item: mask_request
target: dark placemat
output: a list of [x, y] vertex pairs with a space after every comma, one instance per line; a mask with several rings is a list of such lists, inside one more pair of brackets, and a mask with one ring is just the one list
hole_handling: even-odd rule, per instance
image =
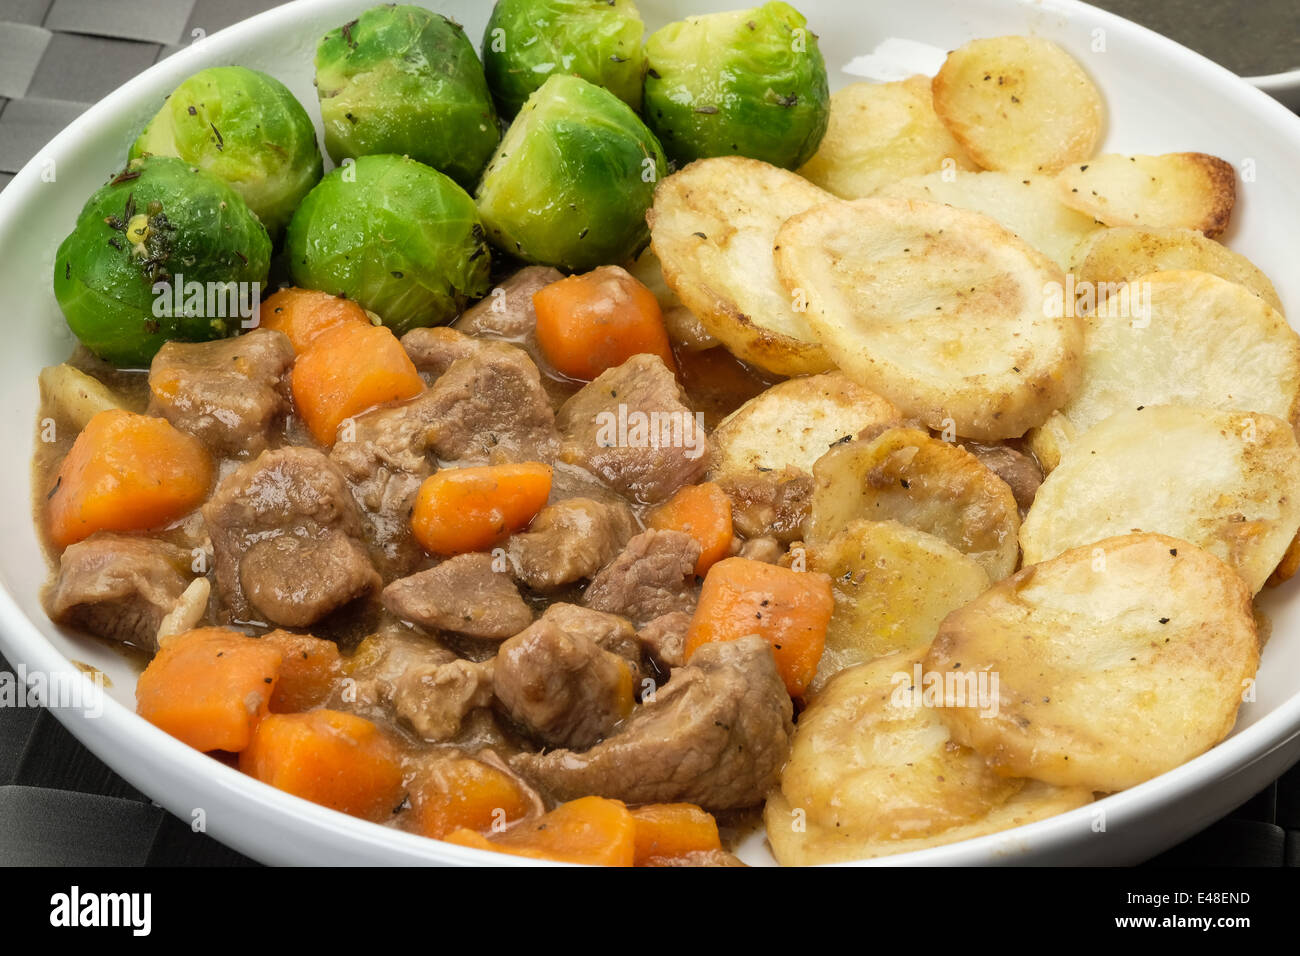
[[[190, 41], [279, 4], [272, 0], [0, 0], [0, 190], [46, 142], [95, 102], [135, 74]], [[0, 865], [248, 865], [252, 862], [154, 805], [79, 744], [49, 713], [20, 707], [0, 707]], [[1300, 866], [1300, 767], [1295, 768], [1218, 823], [1151, 861], [1150, 866], [1199, 865]], [[1220, 29], [1224, 5], [1214, 0], [1100, 0], [1096, 3], [1160, 28], [1164, 7], [1185, 9], [1204, 30]], [[1295, 44], [1296, 29], [1267, 38], [1271, 42]], [[1182, 42], [1195, 42], [1196, 34], [1179, 29]], [[12, 670], [0, 657], [0, 670]]]

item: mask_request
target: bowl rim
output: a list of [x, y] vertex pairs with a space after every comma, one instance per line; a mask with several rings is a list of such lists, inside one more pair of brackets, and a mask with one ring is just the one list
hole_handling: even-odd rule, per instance
[[1268, 74], [1250, 75], [1241, 78], [1258, 89], [1271, 93], [1277, 91], [1287, 90], [1300, 87], [1300, 67], [1294, 69]]
[[[510, 866], [565, 865], [463, 847], [352, 817], [280, 791], [186, 745], [151, 724], [107, 694], [100, 719], [88, 720], [73, 708], [48, 708], [77, 739], [100, 757], [111, 750], [136, 756], [131, 766], [105, 757], [112, 769], [183, 820], [189, 810], [178, 805], [180, 796], [152, 792], [152, 772], [167, 765], [234, 800], [236, 810], [307, 841], [330, 840], [343, 857], [349, 848], [370, 850], [370, 858], [391, 864], [436, 864]], [[832, 865], [967, 865], [992, 862], [1016, 863], [1017, 856], [1043, 844], [1067, 843], [1089, 828], [1098, 808], [1112, 820], [1142, 817], [1250, 766], [1300, 738], [1300, 687], [1267, 714], [1199, 756], [1148, 781], [1073, 810], [998, 833], [916, 851]], [[169, 76], [181, 78], [225, 56], [237, 56], [250, 33], [287, 30], [305, 13], [329, 7], [360, 6], [355, 0], [292, 0], [216, 32], [158, 62], [106, 95], [60, 132], [31, 159], [0, 194], [0, 221], [8, 217], [40, 181], [38, 168], [44, 156], [76, 155], [80, 142], [121, 123], [121, 118], [142, 90]], [[1009, 5], [1056, 13], [1074, 21], [1081, 18], [1134, 35], [1145, 46], [1155, 45], [1187, 72], [1209, 72], [1207, 79], [1281, 126], [1300, 157], [1300, 118], [1252, 82], [1273, 77], [1242, 78], [1199, 53], [1145, 27], [1079, 0], [1004, 0]], [[49, 673], [68, 672], [75, 666], [40, 630], [0, 582], [0, 647], [11, 664]], [[258, 851], [237, 835], [244, 827], [213, 820], [209, 832], [218, 839], [254, 856]], [[1300, 75], [1300, 70], [1273, 76]]]

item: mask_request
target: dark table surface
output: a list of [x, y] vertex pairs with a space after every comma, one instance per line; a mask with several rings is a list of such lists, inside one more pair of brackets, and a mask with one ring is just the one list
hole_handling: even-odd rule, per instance
[[[191, 38], [208, 34], [277, 4], [272, 0], [0, 0], [0, 189], [50, 139], [90, 105]], [[79, 744], [49, 713], [38, 709], [0, 707], [0, 865], [247, 865], [252, 862], [154, 805]], [[1195, 865], [1300, 866], [1300, 765], [1221, 820], [1147, 865]], [[1253, 29], [1249, 18], [1223, 12], [1249, 6], [1209, 0], [1100, 0], [1096, 4], [1175, 33], [1182, 42], [1196, 42], [1196, 30]], [[1297, 30], [1272, 35], [1262, 30], [1258, 43], [1295, 44]], [[12, 670], [1, 657], [0, 670]]]

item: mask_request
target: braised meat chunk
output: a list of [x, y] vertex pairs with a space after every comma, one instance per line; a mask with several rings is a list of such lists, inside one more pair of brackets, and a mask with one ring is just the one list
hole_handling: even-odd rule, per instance
[[532, 613], [508, 574], [494, 568], [494, 557], [485, 553], [469, 553], [450, 558], [435, 567], [396, 581], [386, 587], [382, 594], [384, 606], [396, 616], [431, 630], [446, 630], [484, 639], [504, 639], [518, 633], [532, 622]]
[[464, 720], [471, 711], [491, 705], [493, 695], [493, 661], [479, 662], [458, 659], [442, 663], [419, 664], [405, 670], [395, 682], [392, 700], [395, 713], [425, 740], [436, 742], [451, 740], [460, 733]]
[[149, 369], [150, 413], [160, 415], [180, 429], [196, 436], [217, 454], [250, 459], [266, 449], [274, 433], [278, 430], [289, 407], [286, 374], [294, 361], [294, 350], [284, 333], [267, 329], [257, 329], [235, 338], [196, 343], [168, 341], [156, 354]]
[[366, 523], [366, 533], [384, 577], [399, 576], [413, 570], [423, 558], [423, 553], [411, 534], [410, 513], [419, 485], [435, 471], [428, 452], [435, 417], [426, 392], [403, 403], [374, 409], [356, 417], [350, 429], [340, 429], [339, 439], [331, 449], [330, 457], [346, 478]]
[[781, 471], [772, 473], [728, 474], [720, 476], [715, 480], [732, 501], [732, 518], [736, 530], [747, 538], [769, 537], [782, 546], [804, 537], [810, 512], [814, 481], [812, 475], [791, 466]]
[[642, 667], [641, 647], [635, 630], [630, 621], [616, 614], [608, 613], [564, 602], [557, 602], [549, 606], [541, 616], [541, 620], [553, 623], [566, 633], [586, 637], [603, 649], [624, 658], [633, 668], [634, 676], [640, 674]]
[[433, 425], [430, 446], [438, 458], [446, 460], [499, 461], [552, 460], [559, 445], [554, 413], [535, 364], [523, 350], [501, 342], [474, 339], [448, 328], [412, 330], [401, 341], [418, 369], [435, 376], [425, 400]]
[[700, 553], [699, 543], [690, 535], [677, 531], [651, 529], [636, 535], [614, 561], [602, 569], [592, 580], [583, 597], [584, 605], [594, 609], [623, 615], [639, 626], [670, 612], [693, 609], [695, 602], [694, 572]]
[[212, 539], [217, 587], [230, 620], [247, 620], [252, 617], [284, 627], [306, 627], [355, 599], [378, 588], [381, 581], [367, 553], [360, 514], [339, 469], [321, 452], [301, 446], [267, 451], [226, 478], [202, 510]]
[[706, 644], [696, 651], [689, 664], [674, 671], [671, 679], [652, 700], [638, 706], [617, 732], [584, 752], [567, 749], [516, 755], [511, 764], [528, 779], [559, 800], [593, 794], [632, 803], [689, 802], [714, 810], [757, 805], [777, 782], [789, 752], [793, 729], [791, 700], [776, 669], [770, 646], [756, 634], [735, 641]]
[[526, 342], [534, 336], [537, 320], [532, 298], [535, 293], [546, 286], [563, 278], [563, 274], [556, 269], [544, 266], [528, 266], [517, 271], [507, 278], [484, 299], [464, 312], [454, 324], [456, 330], [470, 335], [504, 339], [515, 342]]
[[60, 557], [58, 574], [46, 597], [47, 610], [52, 620], [153, 652], [157, 647], [157, 635], [164, 618], [174, 609], [191, 580], [191, 554], [162, 540], [101, 532], [68, 547]]
[[644, 503], [662, 502], [681, 486], [701, 481], [710, 463], [710, 443], [698, 418], [687, 406], [675, 376], [658, 356], [641, 353], [606, 371], [584, 387], [563, 405], [555, 418], [564, 440], [562, 459], [585, 467], [619, 492]]
[[527, 531], [513, 535], [505, 546], [516, 578], [533, 590], [549, 590], [590, 577], [615, 557], [637, 530], [636, 517], [625, 503], [599, 501], [589, 498], [570, 498], [547, 506], [539, 512]]
[[637, 632], [636, 637], [641, 646], [659, 671], [664, 674], [685, 663], [685, 643], [692, 617], [691, 613], [679, 610], [669, 612], [650, 621]]
[[497, 700], [508, 717], [543, 745], [581, 750], [591, 746], [608, 734], [630, 713], [634, 703], [634, 675], [625, 659], [600, 647], [595, 641], [579, 632], [562, 629], [554, 620], [540, 619], [521, 633], [503, 643], [496, 659], [494, 680]]

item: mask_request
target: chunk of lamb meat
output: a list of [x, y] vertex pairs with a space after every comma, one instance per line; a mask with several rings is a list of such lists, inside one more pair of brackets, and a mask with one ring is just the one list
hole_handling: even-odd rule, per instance
[[633, 537], [618, 557], [595, 575], [583, 596], [583, 604], [592, 609], [623, 615], [639, 626], [672, 611], [693, 610], [696, 600], [694, 569], [700, 556], [700, 546], [694, 538], [680, 531], [650, 529]]
[[355, 418], [351, 429], [341, 429], [339, 439], [331, 449], [330, 457], [347, 480], [365, 521], [367, 536], [385, 579], [410, 573], [424, 560], [424, 553], [413, 537], [410, 526], [410, 515], [420, 484], [435, 471], [429, 452], [436, 410], [427, 391], [404, 403], [374, 409]]
[[528, 346], [534, 343], [537, 319], [532, 299], [535, 292], [565, 277], [557, 269], [544, 266], [528, 266], [517, 271], [507, 278], [486, 297], [463, 313], [453, 325], [454, 329], [472, 336], [493, 337]]
[[494, 569], [495, 558], [485, 553], [468, 553], [451, 558], [432, 568], [398, 580], [388, 585], [382, 595], [384, 606], [397, 617], [431, 630], [447, 630], [477, 638], [501, 640], [518, 633], [531, 623], [533, 615], [509, 575]]
[[561, 454], [563, 460], [583, 466], [620, 493], [646, 503], [662, 502], [680, 487], [702, 480], [710, 461], [710, 442], [698, 420], [686, 405], [677, 379], [658, 356], [641, 353], [606, 371], [584, 387], [561, 407], [555, 420], [565, 440]]
[[161, 347], [154, 358], [149, 371], [150, 413], [160, 415], [180, 429], [194, 435], [218, 455], [250, 459], [266, 449], [271, 435], [279, 428], [290, 406], [286, 375], [295, 357], [289, 339], [280, 331], [258, 328], [238, 337], [198, 343], [168, 342]]
[[361, 517], [341, 472], [324, 454], [311, 448], [287, 447], [265, 452], [224, 479], [202, 511], [213, 543], [216, 584], [231, 620], [248, 620], [254, 614], [264, 621], [286, 627], [306, 627], [353, 600], [378, 588], [382, 582], [368, 556]]
[[405, 670], [395, 683], [392, 701], [396, 715], [427, 741], [440, 742], [451, 740], [459, 734], [466, 717], [471, 711], [489, 706], [493, 701], [494, 661], [474, 662], [462, 658], [443, 663], [415, 665]]
[[601, 648], [594, 640], [577, 631], [567, 631], [552, 620], [540, 619], [522, 632], [502, 644], [497, 656], [494, 675], [495, 693], [500, 708], [515, 724], [544, 745], [583, 750], [605, 737], [628, 715], [634, 703], [634, 675], [625, 658]]
[[57, 576], [45, 599], [51, 620], [153, 652], [157, 649], [157, 635], [164, 618], [175, 609], [192, 578], [190, 553], [158, 539], [100, 532], [66, 548], [61, 556]]
[[731, 500], [733, 524], [738, 532], [748, 539], [764, 537], [771, 538], [784, 547], [803, 538], [810, 513], [814, 481], [813, 476], [797, 468], [789, 467], [780, 472], [719, 475], [714, 479]]
[[551, 461], [560, 446], [554, 412], [535, 364], [524, 351], [506, 343], [471, 338], [448, 328], [411, 330], [401, 341], [418, 369], [435, 376], [423, 401], [432, 416], [431, 449], [442, 460], [509, 461], [534, 460]]
[[692, 613], [678, 610], [653, 618], [635, 634], [639, 643], [660, 673], [667, 673], [685, 664], [685, 646], [687, 634], [693, 617]]
[[388, 718], [399, 679], [410, 669], [449, 663], [458, 659], [458, 655], [435, 637], [418, 632], [400, 624], [392, 623], [367, 636], [345, 662], [345, 671], [351, 680], [352, 700], [336, 699], [330, 706], [348, 707], [366, 716]]
[[962, 440], [961, 446], [973, 454], [1011, 488], [1022, 516], [1028, 511], [1043, 480], [1042, 469], [1034, 458], [1006, 445], [987, 445]]
[[507, 555], [517, 579], [533, 590], [550, 590], [591, 576], [616, 557], [637, 529], [636, 519], [629, 506], [621, 502], [603, 502], [588, 498], [571, 498], [543, 507], [526, 531], [512, 535], [506, 544]]
[[566, 800], [592, 794], [632, 803], [691, 802], [715, 811], [757, 805], [777, 782], [789, 753], [793, 729], [791, 700], [776, 669], [770, 646], [760, 636], [752, 635], [733, 641], [704, 644], [686, 666], [677, 669], [652, 701], [639, 705], [617, 731], [583, 753], [566, 749], [516, 755], [511, 762], [516, 770], [555, 799]]
[[550, 605], [539, 619], [554, 624], [567, 633], [579, 635], [588, 638], [601, 648], [625, 659], [632, 668], [634, 677], [639, 678], [643, 668], [641, 646], [632, 623], [619, 615], [591, 609], [574, 604], [559, 602]]

